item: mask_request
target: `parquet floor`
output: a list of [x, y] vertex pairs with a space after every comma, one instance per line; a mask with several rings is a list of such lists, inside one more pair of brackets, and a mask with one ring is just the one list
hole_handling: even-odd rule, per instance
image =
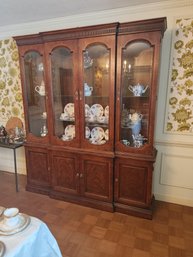
[[60, 201], [52, 199], [46, 196], [25, 191], [26, 178], [23, 174], [19, 176], [19, 192], [15, 193], [15, 186], [14, 175], [6, 172], [0, 172], [0, 206], [11, 207], [18, 207], [20, 211], [29, 215], [34, 216], [42, 220], [46, 223], [57, 240], [64, 257], [193, 257], [193, 208], [156, 201], [156, 208], [154, 214], [153, 220], [148, 220], [117, 213], [110, 213]]

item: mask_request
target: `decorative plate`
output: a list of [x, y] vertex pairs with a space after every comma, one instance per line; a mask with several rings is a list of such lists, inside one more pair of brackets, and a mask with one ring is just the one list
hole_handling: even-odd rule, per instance
[[68, 125], [67, 127], [66, 125], [65, 131], [65, 135], [68, 137], [74, 138], [75, 136], [75, 125]]
[[91, 140], [90, 141], [91, 143], [95, 145], [102, 145], [106, 143], [106, 140], [97, 141]]
[[29, 216], [25, 214], [19, 213], [18, 216], [19, 214], [19, 219], [18, 223], [13, 226], [11, 226], [5, 223], [7, 222], [4, 222], [4, 218], [0, 223], [0, 235], [5, 236], [11, 235], [19, 232], [23, 230], [28, 226], [30, 222], [30, 218]]
[[109, 118], [109, 107], [108, 104], [105, 108], [104, 112], [105, 116], [105, 117]]
[[107, 140], [108, 142], [109, 138], [109, 129], [106, 129], [104, 134], [105, 140]]
[[91, 133], [89, 127], [86, 126], [85, 129], [85, 138], [88, 139], [89, 138]]
[[0, 257], [3, 257], [5, 252], [5, 245], [1, 240], [0, 242]]
[[67, 113], [69, 117], [74, 117], [74, 103], [70, 103], [66, 104], [66, 106], [64, 108], [64, 113]]
[[101, 141], [104, 137], [104, 132], [103, 128], [99, 127], [94, 127], [96, 128], [93, 128], [91, 132], [91, 137], [93, 141], [94, 139], [97, 143], [97, 141]]
[[88, 117], [90, 113], [90, 108], [88, 104], [85, 104], [85, 117]]
[[99, 104], [96, 104], [92, 105], [90, 109], [91, 115], [96, 116], [96, 117], [103, 116], [104, 111], [103, 107]]

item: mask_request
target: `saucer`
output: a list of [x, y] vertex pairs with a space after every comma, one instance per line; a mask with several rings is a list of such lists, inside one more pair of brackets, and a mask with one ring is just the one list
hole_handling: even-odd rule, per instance
[[29, 216], [25, 214], [19, 213], [18, 215], [19, 217], [18, 222], [12, 226], [7, 224], [5, 221], [5, 219], [1, 220], [0, 225], [0, 235], [4, 236], [9, 235], [11, 235], [19, 232], [23, 230], [28, 226], [30, 222], [30, 218]]
[[1, 240], [0, 242], [0, 257], [3, 257], [5, 252], [5, 245]]

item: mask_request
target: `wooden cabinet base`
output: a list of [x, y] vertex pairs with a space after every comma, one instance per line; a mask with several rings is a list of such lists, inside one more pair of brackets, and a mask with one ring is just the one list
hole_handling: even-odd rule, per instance
[[35, 186], [28, 184], [26, 186], [26, 190], [32, 192], [41, 194], [48, 195], [50, 194], [50, 187], [42, 187], [41, 185], [39, 186], [35, 185]]
[[113, 203], [106, 202], [102, 201], [98, 201], [96, 200], [83, 197], [72, 195], [66, 195], [62, 193], [54, 191], [51, 191], [50, 196], [52, 198], [69, 202], [93, 208], [98, 209], [105, 211], [112, 212], [114, 211]]
[[152, 219], [153, 215], [154, 203], [154, 197], [151, 204], [152, 205], [148, 208], [143, 208], [132, 206], [126, 205], [119, 203], [115, 203], [114, 205], [114, 209], [117, 213], [118, 212], [134, 216], [148, 219]]

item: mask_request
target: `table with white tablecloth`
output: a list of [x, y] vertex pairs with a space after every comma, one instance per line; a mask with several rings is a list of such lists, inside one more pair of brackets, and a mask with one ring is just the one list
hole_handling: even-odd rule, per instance
[[49, 229], [45, 223], [38, 219], [34, 217], [30, 217], [30, 223], [24, 230], [19, 232], [12, 235], [0, 235], [0, 241], [4, 242], [5, 248], [5, 252], [3, 256], [4, 257], [62, 257], [62, 255], [56, 240]]

